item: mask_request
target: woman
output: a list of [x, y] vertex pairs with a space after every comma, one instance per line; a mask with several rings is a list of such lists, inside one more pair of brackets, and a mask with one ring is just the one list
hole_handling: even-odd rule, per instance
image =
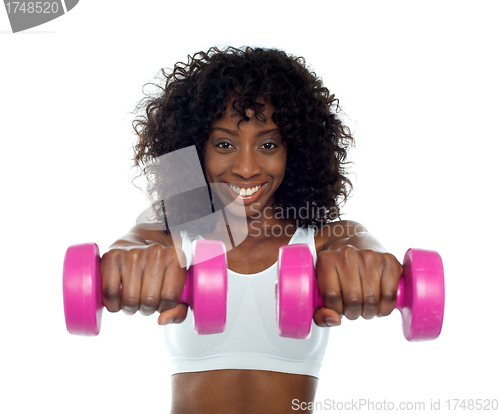
[[[201, 52], [189, 58], [187, 63], [177, 63], [170, 73], [163, 71], [164, 80], [159, 93], [145, 98], [137, 108], [144, 112], [133, 124], [138, 137], [135, 162], [149, 179], [149, 191], [158, 219], [164, 214], [165, 229], [149, 229], [137, 225], [112, 245], [102, 260], [104, 305], [111, 312], [123, 311], [132, 315], [138, 310], [146, 316], [160, 311], [158, 323], [165, 326], [165, 339], [172, 367], [173, 413], [295, 413], [299, 403], [314, 401], [319, 373], [328, 338], [328, 327], [340, 325], [343, 314], [351, 321], [361, 316], [366, 319], [390, 314], [395, 306], [398, 281], [403, 268], [360, 223], [339, 220], [339, 204], [347, 198], [351, 184], [345, 173], [346, 154], [354, 139], [338, 117], [338, 102], [315, 74], [307, 69], [303, 60], [276, 50], [257, 49], [212, 48], [206, 53]], [[196, 238], [221, 239], [226, 243], [228, 271], [228, 324], [223, 334], [197, 335], [192, 331], [191, 314], [186, 305], [177, 303], [183, 288], [192, 241]], [[280, 337], [276, 329], [274, 287], [276, 276], [276, 259], [281, 245], [308, 242], [315, 260], [318, 286], [326, 306], [316, 310], [310, 338], [303, 340]], [[209, 189], [210, 204], [225, 212], [211, 226], [182, 232], [168, 228], [176, 203], [166, 209], [162, 194], [165, 188], [182, 180], [147, 164], [162, 156], [194, 145]], [[177, 254], [175, 246], [181, 239], [182, 253]], [[183, 209], [177, 212], [182, 221]], [[120, 282], [124, 288], [120, 297]]]

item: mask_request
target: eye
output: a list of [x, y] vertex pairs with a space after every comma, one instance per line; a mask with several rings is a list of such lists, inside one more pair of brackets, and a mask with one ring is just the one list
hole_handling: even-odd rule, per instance
[[277, 145], [271, 142], [268, 142], [264, 144], [261, 146], [265, 148], [264, 149], [270, 150], [271, 149], [277, 148]]
[[217, 148], [225, 149], [229, 149], [231, 146], [232, 145], [227, 142], [221, 142], [217, 144], [214, 146]]

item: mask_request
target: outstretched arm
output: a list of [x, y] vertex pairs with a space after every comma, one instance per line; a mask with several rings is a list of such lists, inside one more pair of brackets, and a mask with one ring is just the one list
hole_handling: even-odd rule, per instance
[[165, 232], [156, 230], [148, 230], [138, 226], [134, 226], [125, 235], [121, 237], [117, 240], [110, 246], [109, 250], [116, 248], [124, 248], [124, 249], [136, 247], [145, 246], [153, 244], [159, 244], [171, 247], [173, 244]]

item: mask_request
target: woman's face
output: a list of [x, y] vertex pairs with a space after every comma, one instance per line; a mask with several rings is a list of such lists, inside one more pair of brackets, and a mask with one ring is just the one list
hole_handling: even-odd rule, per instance
[[[263, 212], [265, 217], [269, 217], [270, 213], [264, 210], [271, 207], [275, 200], [274, 194], [284, 179], [287, 155], [278, 126], [270, 119], [275, 109], [267, 103], [263, 112], [268, 121], [262, 122], [255, 118], [253, 110], [249, 109], [246, 114], [251, 120], [239, 122], [241, 118], [232, 107], [232, 99], [222, 117], [212, 123], [212, 127], [204, 147], [205, 174], [209, 183], [217, 184], [212, 186], [226, 206], [235, 200], [244, 206], [245, 216], [250, 217], [259, 212]], [[238, 213], [242, 212], [243, 208], [238, 208]]]

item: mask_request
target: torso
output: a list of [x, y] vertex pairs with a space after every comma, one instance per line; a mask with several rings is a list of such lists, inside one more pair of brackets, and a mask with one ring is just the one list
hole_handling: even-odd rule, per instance
[[[318, 382], [317, 377], [268, 371], [227, 369], [220, 370], [175, 374], [172, 378], [172, 390], [173, 400], [171, 414], [185, 414], [189, 413], [204, 414], [216, 413], [221, 414], [258, 414], [271, 412], [276, 414], [297, 412], [297, 406], [293, 409], [292, 400], [297, 400], [301, 402], [313, 402]], [[289, 242], [295, 230], [288, 228], [287, 232], [280, 237], [254, 238], [248, 237], [244, 242], [232, 249], [227, 249], [228, 268], [235, 272], [243, 274], [252, 274], [263, 271], [271, 266], [276, 262], [279, 248]], [[322, 251], [329, 238], [318, 234], [315, 238], [316, 252]], [[216, 235], [210, 237], [217, 239]]]
[[290, 374], [268, 371], [246, 370], [217, 370], [192, 373], [183, 373], [172, 375], [172, 393], [173, 397], [171, 414], [260, 414], [264, 413], [283, 414], [292, 413], [298, 411], [292, 409], [292, 400], [298, 400], [302, 402], [313, 402], [318, 382], [317, 378], [311, 376]]

